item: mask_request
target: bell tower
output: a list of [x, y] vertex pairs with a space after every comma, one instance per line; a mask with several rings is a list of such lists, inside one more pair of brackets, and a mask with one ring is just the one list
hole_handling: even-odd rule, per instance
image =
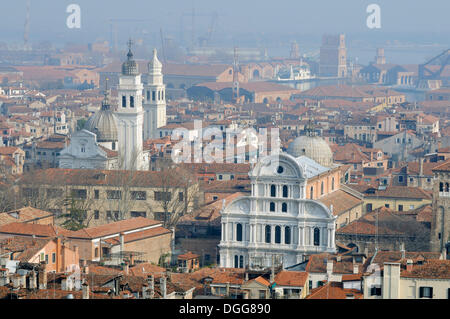
[[119, 77], [118, 94], [118, 105], [116, 113], [118, 121], [119, 165], [121, 169], [132, 170], [146, 170], [148, 165], [148, 161], [142, 151], [143, 149], [143, 119], [142, 94], [143, 86], [141, 82], [141, 75], [138, 71], [138, 66], [131, 51], [132, 42], [129, 39], [128, 44], [129, 50], [127, 55], [127, 59], [122, 66], [122, 72]]
[[165, 85], [163, 84], [162, 65], [158, 58], [156, 48], [153, 51], [153, 56], [151, 60], [148, 64], [148, 71], [147, 82], [144, 87], [144, 140], [151, 138], [157, 138], [157, 129], [166, 125], [166, 106]]

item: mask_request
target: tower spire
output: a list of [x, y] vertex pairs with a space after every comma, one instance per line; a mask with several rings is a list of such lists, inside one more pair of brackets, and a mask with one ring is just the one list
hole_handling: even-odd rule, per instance
[[105, 81], [105, 85], [104, 98], [102, 102], [102, 106], [101, 108], [102, 110], [106, 110], [110, 108], [110, 90], [108, 90], [108, 78], [106, 78]]

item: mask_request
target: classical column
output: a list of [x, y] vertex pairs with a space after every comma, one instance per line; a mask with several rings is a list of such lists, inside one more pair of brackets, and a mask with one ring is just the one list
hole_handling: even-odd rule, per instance
[[275, 227], [274, 225], [270, 225], [271, 229], [271, 243], [274, 243], [275, 241]]

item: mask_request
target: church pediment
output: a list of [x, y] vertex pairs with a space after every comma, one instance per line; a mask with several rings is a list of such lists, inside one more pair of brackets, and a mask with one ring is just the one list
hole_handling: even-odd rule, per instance
[[284, 179], [288, 178], [299, 179], [305, 179], [305, 172], [303, 167], [299, 165], [295, 158], [286, 153], [282, 153], [278, 155], [271, 155], [264, 158], [257, 163], [251, 172], [250, 176], [258, 178], [266, 177], [269, 178], [277, 178]]

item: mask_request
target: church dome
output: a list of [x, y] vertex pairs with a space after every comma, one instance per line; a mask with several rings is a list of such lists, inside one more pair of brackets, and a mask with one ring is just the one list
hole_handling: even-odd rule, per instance
[[311, 136], [307, 135], [298, 137], [288, 145], [287, 153], [296, 158], [301, 156], [305, 156], [313, 160], [323, 166], [327, 167], [331, 167], [333, 163], [333, 155], [331, 149], [325, 140], [318, 136]]
[[89, 131], [97, 135], [97, 142], [113, 142], [118, 140], [117, 123], [116, 117], [110, 108], [109, 101], [109, 94], [105, 94], [105, 98], [102, 105], [101, 109], [88, 119], [86, 123], [84, 128]]

